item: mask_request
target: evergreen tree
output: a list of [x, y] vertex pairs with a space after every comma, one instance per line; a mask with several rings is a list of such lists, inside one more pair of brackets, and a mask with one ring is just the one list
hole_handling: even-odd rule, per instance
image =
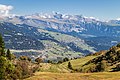
[[6, 56], [10, 61], [11, 54], [9, 49], [8, 48], [6, 55]]
[[69, 69], [73, 69], [71, 64], [72, 63], [68, 62], [68, 67]]
[[1, 33], [0, 36], [0, 55], [6, 56], [5, 55], [5, 51], [4, 53], [5, 46]]
[[9, 49], [8, 48], [6, 55], [6, 57], [10, 60], [14, 59], [15, 57], [15, 55], [11, 53]]

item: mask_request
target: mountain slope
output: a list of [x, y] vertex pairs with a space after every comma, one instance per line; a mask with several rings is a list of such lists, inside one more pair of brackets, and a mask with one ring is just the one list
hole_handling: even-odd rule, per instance
[[[81, 38], [86, 41], [84, 42], [91, 46], [95, 48], [96, 48], [95, 51], [104, 50], [111, 48], [109, 47], [112, 46], [118, 43], [120, 40], [119, 35], [120, 37], [120, 29], [119, 20], [113, 20], [106, 22], [101, 21], [91, 17], [87, 17], [80, 15], [67, 15], [55, 13], [53, 14], [46, 14], [40, 15], [42, 14], [36, 14], [24, 16], [15, 16], [11, 18], [6, 18], [6, 19], [2, 21], [4, 21], [16, 24], [24, 24], [35, 27], [51, 31], [63, 33], [78, 37], [81, 39]], [[105, 38], [104, 42], [103, 42], [102, 38]], [[95, 40], [95, 44], [94, 42]]]
[[4, 38], [6, 45], [6, 47], [12, 50], [17, 56], [24, 55], [30, 56], [30, 57], [34, 59], [38, 57], [41, 57], [47, 59], [57, 60], [61, 59], [60, 60], [64, 57], [74, 58], [75, 57], [81, 57], [81, 55], [82, 55], [95, 52], [94, 48], [86, 44], [82, 39], [68, 35], [55, 32], [49, 31], [34, 27], [26, 25], [27, 24], [17, 24], [15, 25], [11, 23], [5, 22], [1, 22], [0, 25], [0, 31], [2, 34]]
[[81, 72], [95, 72], [110, 71], [119, 71], [120, 69], [119, 70], [120, 66], [119, 68], [120, 62], [120, 58], [119, 60], [120, 54], [120, 44], [119, 44], [116, 46], [111, 47], [108, 51], [103, 52], [99, 52], [102, 53], [95, 58], [89, 61], [83, 65], [80, 69]]

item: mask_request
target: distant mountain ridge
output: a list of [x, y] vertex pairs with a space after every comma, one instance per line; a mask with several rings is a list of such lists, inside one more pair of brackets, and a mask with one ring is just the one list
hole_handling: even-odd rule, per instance
[[[109, 34], [111, 36], [116, 36], [120, 35], [119, 28], [119, 24], [120, 20], [111, 20], [107, 22], [103, 22], [99, 20], [92, 17], [88, 18], [89, 17], [85, 17], [81, 15], [64, 15], [56, 13], [50, 15], [44, 14], [46, 15], [36, 14], [25, 16], [18, 16], [8, 17], [3, 20], [3, 21], [10, 22], [16, 24], [25, 24], [31, 26], [40, 28], [44, 29], [60, 31], [60, 32], [69, 33], [74, 32], [84, 34], [90, 34], [100, 36], [105, 36]], [[114, 24], [114, 28], [113, 26], [112, 24]]]

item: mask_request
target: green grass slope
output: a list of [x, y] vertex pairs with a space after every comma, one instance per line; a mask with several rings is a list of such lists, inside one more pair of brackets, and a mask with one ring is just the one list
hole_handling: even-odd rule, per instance
[[45, 45], [45, 48], [42, 52], [44, 57], [45, 55], [47, 61], [48, 60], [58, 60], [58, 61], [63, 59], [65, 57], [72, 58], [82, 56], [82, 53], [73, 51], [74, 50], [70, 50], [68, 47], [60, 45], [60, 44], [53, 41], [45, 40], [40, 41], [44, 44], [42, 45]]
[[[40, 72], [70, 73], [70, 72], [74, 72], [74, 70], [79, 70], [79, 68], [90, 60], [96, 57], [96, 56], [87, 56], [87, 57], [83, 57], [84, 58], [74, 59], [74, 60], [70, 60], [71, 61], [64, 62], [60, 64], [51, 64], [51, 63], [40, 63], [40, 65], [41, 67], [39, 69]], [[72, 66], [74, 70], [71, 70], [68, 68], [68, 62], [71, 62]]]
[[67, 45], [69, 43], [73, 43], [84, 51], [84, 50], [88, 50], [89, 52], [93, 52], [94, 53], [95, 52], [94, 48], [88, 45], [84, 42], [85, 41], [79, 38], [75, 37], [73, 37], [73, 36], [60, 33], [56, 32], [46, 31], [48, 30], [39, 29], [40, 32], [48, 33], [50, 35], [54, 37], [54, 39], [55, 39], [62, 43]]

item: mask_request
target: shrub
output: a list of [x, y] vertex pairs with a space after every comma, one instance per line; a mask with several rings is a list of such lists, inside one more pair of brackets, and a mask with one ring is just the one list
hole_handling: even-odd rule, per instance
[[58, 64], [63, 63], [63, 61], [58, 61]]
[[118, 42], [117, 47], [120, 47], [120, 43], [119, 44]]
[[[28, 61], [18, 61], [16, 65], [16, 70], [18, 70], [18, 71], [14, 73], [18, 73], [19, 77], [21, 78], [26, 78], [32, 75], [33, 73], [33, 71], [31, 69]], [[22, 77], [21, 76], [22, 74]]]
[[0, 56], [0, 79], [11, 79], [11, 75], [12, 75], [15, 67], [12, 63], [11, 61], [7, 60], [7, 58], [3, 56]]
[[119, 64], [116, 66], [117, 70], [120, 70], [120, 64]]
[[41, 58], [36, 58], [35, 61], [36, 62], [39, 64], [39, 63], [43, 62], [43, 59]]
[[69, 60], [66, 56], [63, 60], [63, 62], [69, 61]]
[[92, 72], [97, 72], [97, 68], [96, 67], [98, 66], [92, 63], [88, 64], [90, 65], [86, 65], [82, 67], [81, 67], [80, 71], [83, 72], [89, 73]]
[[113, 67], [113, 71], [120, 71], [120, 64], [118, 64], [114, 69]]
[[26, 56], [20, 56], [20, 60], [32, 61], [30, 60], [32, 59]]
[[50, 60], [46, 61], [49, 63], [54, 63]]

